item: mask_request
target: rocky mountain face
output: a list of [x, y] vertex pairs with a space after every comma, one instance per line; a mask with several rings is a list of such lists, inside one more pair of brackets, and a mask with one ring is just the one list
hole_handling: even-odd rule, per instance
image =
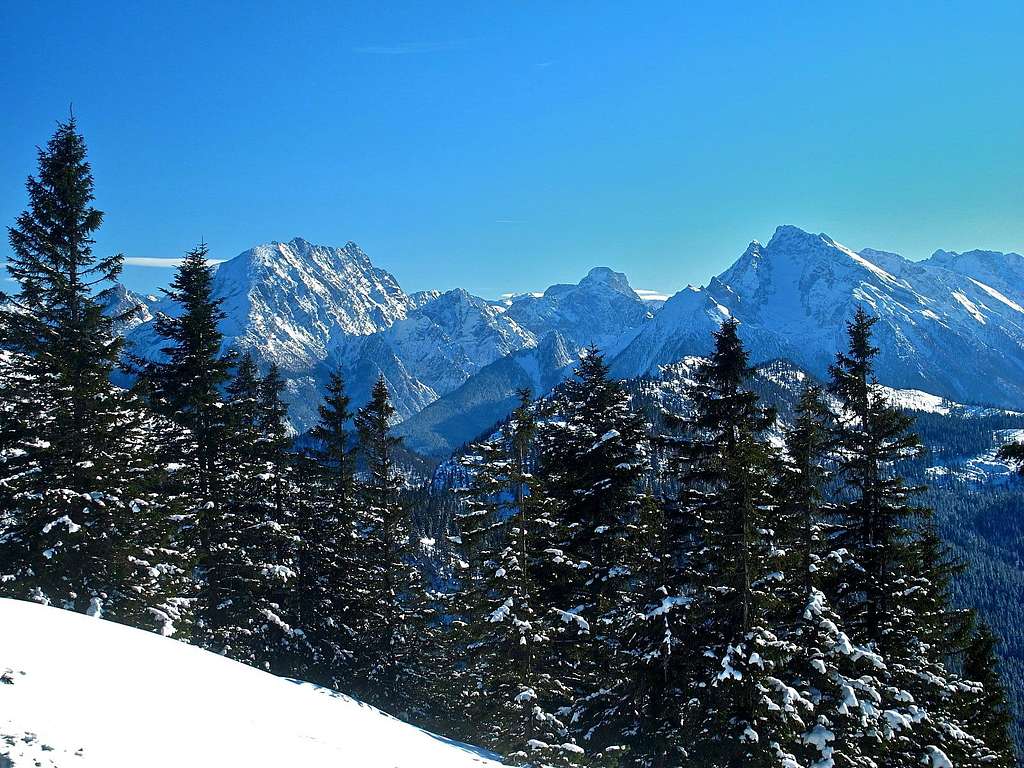
[[630, 286], [625, 275], [604, 267], [593, 268], [577, 285], [556, 285], [549, 287], [541, 296], [527, 295], [515, 298], [506, 311], [509, 317], [538, 336], [551, 331], [558, 331], [569, 344], [579, 347], [594, 344], [605, 350], [615, 350], [623, 341], [624, 334], [639, 327], [653, 316], [651, 309]]
[[[879, 318], [875, 338], [882, 350], [877, 371], [880, 381], [896, 387], [918, 389], [955, 400], [1015, 407], [1024, 404], [1024, 296], [1020, 296], [1024, 282], [1015, 277], [1024, 271], [1024, 258], [1011, 254], [937, 254], [924, 262], [912, 262], [894, 254], [866, 249], [857, 253], [824, 235], [813, 235], [793, 227], [780, 227], [766, 247], [754, 241], [734, 265], [701, 289], [689, 288], [673, 296], [613, 361], [613, 370], [622, 377], [650, 374], [684, 354], [702, 354], [708, 351], [710, 334], [724, 316], [732, 315], [741, 321], [741, 333], [755, 363], [778, 358], [789, 359], [817, 375], [825, 375], [836, 351], [844, 345], [845, 323], [858, 303], [866, 306]], [[980, 278], [999, 283], [1000, 289]]]
[[536, 335], [515, 322], [503, 309], [458, 289], [429, 297], [387, 328], [372, 334], [346, 337], [331, 351], [331, 362], [345, 372], [347, 381], [356, 393], [367, 392], [381, 373], [389, 382], [395, 406], [401, 418], [409, 417], [444, 395], [451, 392], [484, 367], [519, 350], [536, 347]]
[[154, 318], [152, 307], [159, 300], [154, 296], [141, 296], [120, 284], [116, 284], [102, 303], [102, 308], [105, 315], [114, 319], [114, 332], [121, 335], [125, 335], [135, 328], [148, 323]]
[[[598, 266], [580, 281], [499, 302], [483, 300], [462, 290], [405, 293], [391, 274], [375, 266], [354, 242], [339, 248], [314, 245], [300, 238], [257, 246], [220, 265], [215, 278], [215, 295], [223, 300], [225, 345], [252, 351], [263, 367], [276, 362], [286, 379], [292, 425], [300, 431], [311, 426], [324, 382], [330, 370], [341, 369], [357, 404], [364, 402], [375, 379], [384, 374], [403, 423], [398, 427], [412, 449], [440, 456], [503, 418], [521, 387], [542, 395], [570, 375], [581, 347], [594, 343], [605, 352], [616, 375], [627, 378], [657, 375], [661, 367], [711, 350], [711, 333], [726, 316], [737, 316], [754, 364], [784, 358], [821, 377], [844, 342], [845, 323], [858, 303], [868, 306], [879, 318], [875, 333], [882, 349], [877, 376], [883, 383], [963, 402], [1024, 407], [1024, 256], [984, 251], [938, 252], [920, 263], [880, 250], [853, 251], [829, 238], [784, 225], [765, 246], [754, 241], [731, 267], [701, 288], [688, 286], [661, 304], [643, 300], [623, 274]], [[139, 305], [139, 312], [121, 328], [136, 353], [156, 357], [161, 342], [153, 334], [152, 317], [177, 309], [168, 303], [121, 290], [110, 301], [111, 314]]]
[[[287, 242], [274, 242], [257, 246], [218, 266], [213, 291], [227, 316], [221, 326], [225, 336], [225, 347], [251, 351], [264, 369], [272, 363], [278, 365], [286, 381], [291, 421], [298, 431], [306, 428], [313, 422], [322, 387], [328, 377], [330, 353], [342, 342], [354, 336], [371, 335], [406, 317], [419, 299], [406, 295], [391, 274], [374, 266], [359, 246], [351, 242], [340, 248], [314, 245], [299, 237]], [[162, 342], [153, 332], [152, 323], [142, 323], [125, 334], [132, 351], [145, 357], [157, 357]], [[152, 311], [173, 314], [178, 308], [166, 299], [152, 305]]]

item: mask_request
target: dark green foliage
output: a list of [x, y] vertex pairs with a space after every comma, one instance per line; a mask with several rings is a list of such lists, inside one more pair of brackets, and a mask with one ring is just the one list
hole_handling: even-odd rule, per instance
[[1001, 447], [998, 454], [1000, 458], [1012, 462], [1016, 464], [1019, 472], [1024, 476], [1024, 444], [1018, 443], [1013, 443]]
[[537, 423], [528, 391], [523, 391], [517, 408], [498, 434], [471, 447], [461, 460], [473, 478], [455, 522], [465, 562], [460, 574], [460, 587], [451, 635], [458, 674], [454, 699], [462, 704], [458, 714], [464, 722], [484, 724], [474, 735], [485, 745], [519, 762], [558, 761], [578, 755], [560, 748], [568, 739], [566, 724], [549, 709], [565, 703], [567, 690], [539, 663], [557, 653], [552, 644], [559, 619], [540, 610], [538, 593], [546, 555], [540, 546], [539, 526], [546, 524], [541, 509], [541, 496], [532, 470]]
[[887, 665], [887, 682], [913, 696], [907, 712], [914, 726], [904, 727], [884, 753], [908, 766], [941, 752], [958, 765], [982, 764], [991, 757], [990, 749], [964, 726], [964, 704], [971, 687], [948, 669], [947, 663], [961, 648], [964, 620], [950, 610], [947, 593], [949, 581], [958, 567], [951, 562], [931, 526], [931, 510], [912, 502], [921, 489], [908, 486], [897, 470], [899, 464], [921, 453], [920, 439], [911, 431], [912, 419], [889, 404], [872, 376], [877, 348], [871, 344], [871, 329], [876, 321], [859, 307], [849, 327], [849, 352], [837, 354], [830, 387], [841, 405], [836, 431], [839, 476], [846, 482], [843, 497], [838, 505], [840, 532], [837, 541], [852, 555], [838, 586], [838, 605], [855, 639], [882, 655]]
[[[621, 741], [621, 718], [633, 719], [631, 714], [622, 711], [624, 681], [619, 652], [623, 624], [631, 621], [639, 597], [630, 587], [642, 558], [638, 528], [645, 505], [643, 482], [647, 466], [648, 426], [630, 406], [630, 398], [622, 383], [610, 377], [603, 356], [594, 346], [584, 351], [572, 381], [566, 383], [547, 406], [552, 415], [540, 432], [539, 474], [543, 483], [543, 501], [549, 521], [543, 533], [543, 550], [553, 553], [540, 597], [545, 613], [561, 619], [552, 625], [559, 651], [545, 669], [573, 692], [576, 702], [573, 715], [588, 751], [601, 751]], [[599, 678], [604, 682], [599, 688], [589, 683]]]
[[981, 684], [982, 690], [975, 692], [967, 704], [967, 722], [974, 734], [981, 738], [997, 757], [988, 764], [1008, 768], [1016, 764], [1013, 742], [1010, 737], [1011, 716], [1006, 692], [1000, 671], [996, 653], [998, 641], [988, 626], [983, 622], [977, 622], [965, 650], [963, 661], [964, 678]]
[[395, 415], [385, 380], [381, 376], [373, 388], [370, 402], [355, 416], [359, 450], [366, 466], [365, 481], [361, 484], [360, 498], [366, 522], [365, 537], [366, 567], [360, 578], [369, 606], [363, 629], [361, 652], [356, 661], [368, 699], [386, 709], [408, 715], [415, 710], [421, 692], [428, 687], [422, 664], [428, 660], [416, 654], [422, 643], [428, 644], [429, 610], [416, 562], [417, 548], [413, 543], [409, 512], [402, 503], [400, 491], [403, 483], [395, 458], [401, 440], [390, 431]]
[[292, 663], [293, 645], [298, 644], [283, 605], [285, 593], [295, 574], [288, 562], [292, 535], [289, 509], [284, 502], [291, 482], [280, 420], [279, 380], [273, 371], [261, 379], [251, 355], [245, 354], [227, 390], [225, 438], [223, 452], [226, 474], [223, 480], [223, 502], [212, 521], [208, 565], [200, 598], [204, 646], [239, 660], [278, 672], [287, 672]]
[[217, 324], [223, 317], [219, 301], [211, 297], [214, 265], [209, 262], [207, 246], [201, 245], [187, 253], [165, 295], [179, 306], [175, 313], [158, 315], [154, 330], [164, 340], [163, 359], [156, 361], [134, 361], [141, 368], [136, 388], [155, 411], [164, 415], [186, 430], [186, 436], [168, 447], [168, 461], [177, 468], [175, 479], [185, 499], [186, 543], [196, 566], [198, 580], [196, 641], [210, 644], [218, 605], [225, 599], [220, 580], [224, 571], [214, 567], [214, 557], [224, 533], [222, 529], [225, 509], [224, 484], [226, 469], [225, 443], [227, 438], [226, 410], [221, 391], [230, 376], [231, 358], [220, 354], [223, 338]]
[[343, 380], [336, 372], [330, 378], [324, 400], [319, 407], [320, 419], [311, 432], [313, 441], [309, 452], [294, 457], [297, 484], [293, 528], [295, 536], [292, 566], [296, 575], [288, 594], [289, 615], [296, 626], [301, 628], [307, 646], [294, 675], [341, 690], [354, 690], [359, 681], [356, 660], [361, 650], [361, 639], [366, 629], [371, 603], [361, 575], [370, 567], [366, 535], [370, 529], [360, 503], [355, 476], [355, 450], [350, 429], [353, 416]]
[[122, 345], [113, 335], [113, 319], [104, 316], [100, 307], [121, 268], [121, 256], [95, 257], [91, 250], [103, 214], [93, 207], [93, 181], [84, 143], [73, 118], [62, 124], [39, 155], [38, 175], [28, 178], [29, 207], [8, 231], [13, 252], [6, 267], [18, 287], [16, 294], [0, 296], [0, 385], [0, 496], [3, 531], [0, 535], [0, 594], [22, 597], [172, 631], [173, 621], [181, 618], [183, 561], [173, 539], [177, 495], [168, 491], [167, 472], [160, 462], [166, 441], [178, 439], [170, 425], [146, 412], [137, 400], [109, 383]]
[[684, 452], [684, 500], [695, 519], [696, 543], [689, 556], [692, 600], [686, 611], [698, 642], [684, 687], [690, 697], [682, 716], [686, 753], [695, 762], [729, 765], [762, 758], [769, 741], [785, 741], [791, 713], [779, 702], [785, 692], [776, 686], [788, 649], [773, 620], [780, 610], [783, 550], [775, 541], [776, 506], [771, 495], [771, 456], [760, 435], [773, 424], [774, 414], [765, 411], [745, 385], [752, 372], [738, 335], [738, 323], [729, 319], [716, 334], [714, 351], [709, 361], [699, 369], [690, 393], [695, 413], [689, 427], [691, 439]]

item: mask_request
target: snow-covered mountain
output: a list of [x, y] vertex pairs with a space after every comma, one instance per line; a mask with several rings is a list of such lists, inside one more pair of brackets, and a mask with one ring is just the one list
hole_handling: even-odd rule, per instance
[[[422, 421], [425, 425], [441, 411], [470, 409], [454, 434], [472, 436], [483, 427], [472, 415], [497, 413], [520, 385], [543, 391], [564, 378], [564, 370], [578, 348], [594, 342], [604, 348], [618, 348], [652, 317], [652, 305], [632, 290], [623, 274], [597, 267], [576, 285], [554, 285], [542, 294], [522, 296], [505, 303], [484, 300], [460, 289], [406, 294], [391, 274], [374, 266], [360, 247], [351, 242], [340, 248], [322, 247], [298, 238], [254, 247], [217, 267], [213, 290], [227, 316], [222, 325], [226, 347], [251, 351], [264, 369], [273, 362], [283, 371], [292, 424], [301, 431], [312, 425], [326, 378], [332, 370], [341, 370], [357, 406], [366, 400], [376, 377], [384, 374], [400, 418], [409, 418], [441, 398], [452, 398]], [[178, 308], [165, 300], [147, 304], [147, 320], [124, 329], [132, 351], [144, 357], [157, 357], [162, 344], [149, 320], [158, 313], [175, 313]], [[472, 379], [500, 361], [506, 361], [471, 384]]]
[[31, 603], [0, 598], [0, 765], [15, 768], [182, 768], [186, 766], [303, 766], [307, 768], [485, 768], [500, 765], [486, 752], [425, 732], [338, 692], [302, 682], [280, 678], [184, 643], [93, 617]]
[[115, 284], [102, 303], [102, 311], [109, 317], [114, 318], [114, 331], [118, 334], [125, 335], [135, 328], [148, 323], [154, 318], [152, 307], [159, 302], [155, 296], [141, 296], [128, 289], [120, 284]]
[[[391, 326], [429, 298], [422, 295], [411, 297], [404, 292], [391, 274], [373, 265], [363, 250], [352, 241], [340, 248], [312, 244], [300, 237], [287, 242], [277, 242], [256, 246], [219, 265], [214, 280], [213, 295], [221, 300], [226, 317], [222, 324], [226, 347], [251, 351], [263, 367], [277, 363], [285, 378], [293, 423], [300, 429], [309, 425], [316, 412], [316, 406], [329, 371], [331, 352], [340, 344], [353, 337], [372, 335]], [[157, 357], [162, 343], [154, 334], [152, 322], [130, 329], [125, 335], [134, 352], [145, 357]], [[152, 306], [152, 311], [173, 314], [178, 308], [166, 299]]]
[[537, 343], [536, 335], [521, 326], [500, 307], [459, 289], [432, 295], [416, 294], [420, 303], [409, 311], [406, 317], [373, 334], [346, 337], [332, 351], [331, 362], [345, 372], [348, 384], [357, 395], [368, 393], [378, 375], [383, 374], [388, 381], [396, 409], [402, 418], [410, 416], [459, 386], [483, 367], [518, 350], [535, 347]]
[[450, 393], [427, 406], [398, 425], [397, 432], [404, 437], [407, 445], [415, 451], [435, 456], [447, 454], [454, 448], [479, 436], [481, 432], [506, 416], [514, 406], [518, 389], [528, 389], [536, 395], [544, 394], [571, 375], [578, 358], [578, 349], [556, 330], [544, 335], [535, 347], [526, 348], [499, 359], [483, 368]]
[[[704, 354], [710, 345], [710, 332], [728, 314], [737, 317], [754, 363], [784, 357], [821, 376], [844, 343], [845, 324], [857, 304], [867, 305], [879, 319], [874, 333], [881, 352], [877, 372], [881, 382], [901, 388], [914, 388], [960, 401], [990, 403], [1012, 407], [1024, 404], [1024, 297], [1015, 276], [1024, 272], [1019, 256], [989, 253], [989, 258], [938, 254], [919, 264], [890, 253], [866, 249], [858, 253], [823, 235], [813, 235], [791, 226], [779, 227], [767, 246], [753, 241], [737, 262], [702, 289], [688, 288], [673, 296], [614, 360], [613, 370], [622, 377], [648, 374], [686, 354]], [[999, 289], [959, 269], [974, 269], [979, 276], [1001, 284]]]
[[[845, 341], [845, 324], [856, 304], [868, 305], [879, 318], [875, 336], [882, 349], [877, 374], [883, 383], [902, 389], [914, 389], [961, 402], [1024, 408], [1024, 256], [984, 251], [957, 253], [939, 251], [923, 262], [912, 262], [895, 253], [872, 249], [852, 250], [827, 237], [783, 225], [765, 246], [754, 241], [731, 267], [702, 287], [687, 286], [659, 306], [638, 294], [622, 274], [600, 266], [576, 284], [561, 284], [500, 302], [481, 299], [461, 290], [405, 293], [391, 274], [377, 267], [354, 242], [338, 248], [310, 244], [301, 238], [254, 247], [218, 267], [213, 292], [224, 301], [226, 345], [252, 350], [264, 367], [275, 362], [285, 375], [292, 424], [301, 430], [311, 426], [328, 372], [341, 369], [357, 405], [365, 401], [378, 374], [386, 377], [410, 447], [443, 454], [504, 416], [517, 388], [528, 386], [540, 395], [568, 376], [580, 348], [594, 342], [608, 355], [613, 373], [624, 378], [655, 375], [662, 365], [711, 351], [711, 332], [729, 315], [737, 317], [754, 363], [786, 358], [821, 377]], [[143, 310], [124, 331], [138, 353], [159, 354], [151, 317], [176, 307], [121, 291], [112, 301], [111, 312], [138, 302]]]
[[560, 284], [550, 287], [543, 294], [514, 297], [502, 316], [532, 334], [537, 341], [482, 368], [461, 385], [411, 417], [398, 428], [411, 448], [431, 454], [443, 454], [478, 434], [508, 413], [519, 389], [528, 388], [536, 395], [544, 394], [571, 374], [581, 348], [593, 344], [610, 353], [615, 352], [632, 339], [654, 316], [653, 307], [631, 288], [625, 275], [604, 267], [593, 268], [577, 285]]
[[637, 329], [653, 315], [652, 309], [631, 287], [625, 275], [604, 267], [595, 267], [576, 285], [560, 284], [552, 286], [539, 296], [529, 294], [514, 298], [507, 310], [507, 315], [521, 326], [528, 329], [538, 336], [550, 331], [558, 331], [569, 344], [578, 347], [595, 344], [605, 350], [613, 351], [621, 344], [624, 336]]

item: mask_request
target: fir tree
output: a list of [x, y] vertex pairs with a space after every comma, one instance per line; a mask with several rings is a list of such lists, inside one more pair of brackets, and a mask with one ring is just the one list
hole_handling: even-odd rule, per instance
[[1015, 465], [1019, 473], [1024, 475], [1024, 443], [1010, 443], [1001, 447], [998, 453], [998, 457]]
[[553, 525], [545, 531], [547, 551], [558, 553], [543, 598], [546, 613], [556, 615], [557, 642], [562, 648], [551, 672], [573, 692], [574, 722], [589, 752], [601, 752], [618, 744], [624, 685], [618, 658], [623, 623], [628, 623], [636, 609], [631, 582], [637, 575], [638, 558], [636, 528], [646, 502], [642, 481], [647, 467], [648, 429], [642, 417], [631, 409], [629, 394], [620, 382], [611, 378], [602, 354], [593, 346], [583, 353], [573, 381], [567, 382], [548, 406], [554, 415], [541, 430], [539, 473], [543, 480], [545, 501]]
[[83, 139], [73, 118], [61, 124], [44, 149], [40, 149], [38, 174], [28, 179], [29, 206], [9, 231], [12, 254], [6, 267], [18, 287], [17, 294], [0, 296], [0, 346], [6, 350], [0, 363], [0, 496], [4, 508], [0, 538], [0, 592], [170, 631], [181, 616], [183, 561], [173, 538], [177, 498], [168, 489], [168, 476], [158, 454], [164, 441], [176, 439], [169, 425], [146, 414], [136, 399], [111, 385], [109, 378], [120, 356], [121, 344], [112, 332], [115, 319], [103, 316], [102, 305], [121, 269], [122, 256], [95, 257], [91, 247], [104, 215], [93, 206], [93, 180]]
[[224, 315], [220, 308], [221, 301], [212, 297], [214, 266], [209, 260], [206, 246], [201, 244], [187, 253], [164, 295], [179, 307], [174, 314], [159, 314], [154, 321], [154, 332], [165, 341], [159, 360], [133, 359], [140, 374], [135, 388], [154, 409], [187, 430], [187, 437], [169, 446], [168, 462], [178, 468], [174, 476], [185, 497], [188, 548], [195, 563], [198, 577], [197, 640], [210, 643], [209, 628], [216, 623], [214, 613], [223, 600], [218, 570], [212, 567], [224, 512], [223, 479], [225, 473], [225, 413], [222, 390], [230, 375], [232, 356], [221, 354], [223, 338], [218, 326]]
[[997, 654], [997, 639], [987, 625], [977, 620], [964, 655], [963, 666], [964, 677], [979, 684], [981, 688], [974, 691], [967, 702], [967, 723], [974, 734], [981, 738], [994, 755], [990, 765], [1006, 768], [1011, 768], [1017, 763], [1011, 732], [1013, 719], [1009, 707], [1007, 693], [1000, 673]]
[[929, 759], [933, 765], [949, 759], [958, 766], [980, 764], [991, 757], [991, 750], [963, 726], [963, 695], [969, 688], [948, 669], [946, 662], [957, 649], [957, 629], [963, 622], [952, 621], [945, 588], [953, 568], [930, 526], [930, 510], [912, 502], [919, 489], [906, 486], [897, 468], [922, 450], [917, 436], [911, 431], [912, 419], [889, 403], [874, 378], [874, 362], [879, 350], [872, 343], [871, 332], [876, 320], [860, 306], [848, 326], [849, 350], [836, 356], [830, 388], [839, 401], [840, 411], [836, 426], [839, 472], [846, 485], [838, 507], [840, 527], [836, 543], [850, 553], [849, 565], [842, 572], [836, 602], [854, 639], [885, 658], [888, 685], [909, 694], [906, 715], [894, 740], [884, 750], [891, 763], [911, 765]]
[[279, 378], [262, 379], [250, 353], [244, 354], [227, 390], [224, 460], [224, 500], [211, 528], [209, 568], [212, 573], [204, 582], [204, 591], [201, 595], [204, 646], [247, 664], [286, 674], [294, 664], [302, 638], [289, 623], [282, 603], [284, 590], [295, 575], [289, 561], [291, 528], [284, 502], [285, 469], [281, 425], [274, 420], [280, 416]]
[[407, 715], [425, 684], [418, 667], [418, 645], [424, 639], [416, 637], [422, 617], [422, 584], [417, 566], [409, 513], [402, 503], [400, 492], [403, 481], [397, 463], [397, 451], [402, 441], [391, 432], [395, 411], [391, 403], [386, 382], [382, 375], [374, 386], [369, 403], [359, 410], [355, 419], [360, 454], [366, 466], [361, 498], [367, 520], [366, 544], [369, 566], [362, 578], [370, 603], [359, 665], [369, 699], [389, 711]]
[[800, 575], [801, 593], [795, 603], [802, 608], [811, 597], [812, 589], [821, 586], [822, 557], [827, 546], [828, 530], [824, 520], [830, 509], [824, 498], [824, 485], [829, 479], [828, 458], [831, 446], [830, 413], [823, 399], [823, 389], [813, 384], [805, 387], [798, 402], [793, 425], [786, 432], [786, 456], [781, 468], [780, 486], [777, 492], [780, 503], [781, 516], [790, 529], [784, 533], [797, 544], [798, 558], [796, 568]]
[[201, 244], [187, 253], [168, 289], [163, 290], [164, 295], [178, 305], [179, 311], [173, 315], [159, 314], [154, 321], [154, 331], [168, 343], [161, 350], [164, 360], [135, 362], [142, 364], [141, 379], [155, 409], [169, 416], [189, 430], [195, 442], [196, 496], [200, 503], [216, 502], [218, 495], [217, 483], [221, 474], [217, 464], [223, 429], [223, 404], [221, 390], [229, 379], [232, 362], [231, 355], [220, 355], [223, 337], [218, 324], [226, 317], [220, 307], [222, 300], [212, 298], [214, 266], [209, 260], [207, 245]]
[[547, 708], [554, 702], [561, 702], [566, 692], [537, 666], [536, 656], [547, 657], [558, 651], [552, 648], [552, 617], [540, 614], [534, 606], [538, 564], [544, 556], [538, 548], [538, 490], [532, 470], [537, 422], [529, 390], [519, 391], [519, 405], [497, 434], [468, 448], [461, 461], [473, 478], [455, 522], [466, 561], [457, 608], [455, 666], [459, 669], [457, 697], [464, 704], [459, 714], [468, 723], [478, 723], [476, 734], [485, 745], [517, 761], [537, 765], [577, 760], [579, 755], [570, 743], [565, 722]]
[[757, 396], [744, 387], [751, 374], [747, 354], [738, 337], [738, 323], [730, 318], [715, 335], [715, 348], [710, 360], [699, 369], [689, 393], [694, 407], [684, 480], [688, 502], [695, 517], [697, 540], [688, 557], [693, 583], [693, 597], [687, 612], [697, 644], [691, 651], [693, 670], [686, 682], [691, 697], [682, 713], [685, 750], [694, 763], [726, 766], [771, 763], [773, 746], [786, 741], [801, 724], [780, 676], [790, 649], [786, 640], [777, 634], [782, 595], [783, 551], [776, 540], [776, 513], [771, 496], [773, 461], [760, 435], [773, 423], [774, 415], [759, 405]]
[[808, 384], [801, 393], [792, 425], [785, 430], [786, 452], [781, 464], [777, 491], [781, 542], [793, 551], [787, 562], [783, 612], [779, 617], [777, 634], [789, 642], [788, 656], [778, 676], [791, 693], [787, 703], [797, 727], [789, 730], [789, 739], [778, 744], [775, 757], [809, 765], [831, 760], [836, 765], [871, 766], [879, 745], [896, 735], [882, 712], [900, 712], [900, 698], [887, 684], [884, 661], [874, 652], [852, 643], [844, 629], [844, 621], [830, 604], [826, 592], [833, 591], [837, 575], [850, 562], [844, 550], [834, 549], [829, 521], [833, 507], [826, 495], [826, 484], [831, 480], [832, 417], [819, 386]]
[[358, 651], [367, 620], [368, 596], [362, 582], [362, 575], [368, 567], [365, 543], [366, 523], [361, 514], [355, 478], [355, 452], [350, 425], [352, 419], [351, 402], [339, 373], [330, 376], [324, 401], [319, 405], [319, 420], [310, 433], [315, 443], [310, 455], [299, 459], [299, 496], [294, 524], [296, 540], [295, 553], [296, 578], [291, 593], [292, 615], [305, 634], [310, 653], [304, 678], [346, 691], [355, 685], [353, 657]]
[[849, 327], [849, 351], [838, 355], [831, 369], [832, 379], [830, 388], [841, 404], [842, 412], [837, 423], [837, 445], [842, 457], [841, 470], [850, 498], [838, 508], [844, 524], [839, 541], [857, 556], [859, 571], [847, 589], [848, 615], [864, 638], [879, 645], [883, 652], [889, 636], [885, 624], [895, 618], [892, 601], [897, 590], [893, 582], [900, 577], [900, 566], [909, 559], [913, 546], [913, 522], [926, 516], [927, 510], [912, 504], [913, 495], [920, 489], [909, 488], [892, 469], [897, 462], [912, 457], [920, 451], [920, 441], [910, 430], [912, 419], [889, 404], [882, 395], [873, 377], [874, 358], [880, 352], [871, 342], [871, 329], [876, 320], [859, 307]]

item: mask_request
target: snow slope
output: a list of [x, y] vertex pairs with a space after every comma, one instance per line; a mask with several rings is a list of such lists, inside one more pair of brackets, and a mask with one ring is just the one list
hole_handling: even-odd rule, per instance
[[91, 768], [210, 768], [302, 766], [306, 768], [484, 768], [498, 765], [483, 752], [437, 737], [336, 692], [274, 676], [174, 640], [91, 617], [26, 602], [0, 599], [0, 754], [0, 766], [51, 766]]

